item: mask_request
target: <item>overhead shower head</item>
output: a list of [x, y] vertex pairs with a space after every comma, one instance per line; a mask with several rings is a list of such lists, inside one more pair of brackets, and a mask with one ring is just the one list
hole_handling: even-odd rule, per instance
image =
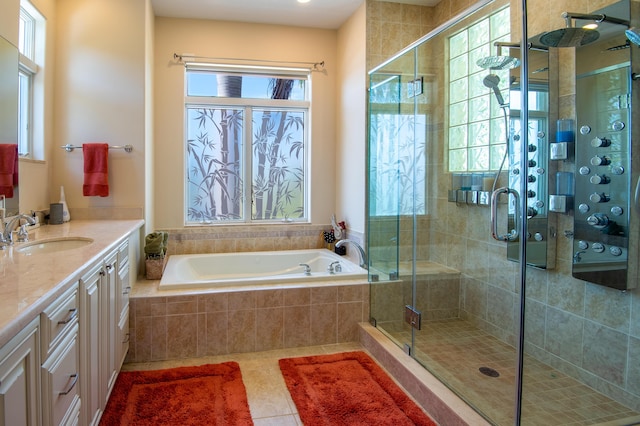
[[600, 34], [597, 30], [571, 27], [569, 28], [564, 28], [548, 32], [540, 36], [540, 42], [544, 45], [550, 47], [579, 47], [594, 42], [599, 38]]
[[505, 70], [515, 68], [520, 65], [520, 60], [515, 57], [502, 55], [502, 47], [515, 47], [519, 48], [519, 43], [496, 42], [494, 44], [497, 48], [497, 56], [488, 56], [477, 60], [476, 65], [483, 69]]
[[640, 29], [633, 27], [630, 28], [626, 30], [625, 29], [625, 34], [628, 40], [635, 44], [640, 46]]
[[498, 86], [500, 82], [500, 77], [495, 74], [490, 74], [485, 76], [483, 80], [483, 84], [488, 88], [492, 89], [501, 108], [502, 107], [506, 106], [504, 99], [502, 95]]
[[480, 68], [487, 69], [505, 70], [514, 68], [520, 65], [520, 59], [510, 56], [489, 56], [480, 59], [475, 62]]
[[594, 42], [600, 37], [600, 33], [594, 28], [578, 28], [572, 25], [572, 20], [586, 20], [593, 21], [597, 24], [603, 22], [629, 26], [629, 21], [627, 20], [611, 17], [604, 14], [584, 14], [569, 12], [564, 12], [561, 17], [565, 19], [566, 24], [566, 28], [551, 31], [544, 34], [540, 37], [540, 42], [544, 45], [550, 47], [579, 47]]

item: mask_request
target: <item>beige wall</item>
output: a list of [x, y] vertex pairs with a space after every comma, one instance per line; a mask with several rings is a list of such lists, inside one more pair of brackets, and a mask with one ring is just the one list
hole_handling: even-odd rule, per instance
[[[145, 156], [145, 19], [148, 1], [144, 0], [57, 0], [56, 5], [56, 64], [54, 114], [54, 135], [48, 163], [52, 171], [49, 185], [51, 200], [58, 201], [60, 185], [64, 186], [72, 218], [122, 217], [116, 211], [128, 211], [125, 216], [141, 217], [144, 202]], [[133, 153], [111, 149], [109, 156], [110, 197], [86, 197], [82, 196], [83, 170], [83, 157], [81, 149], [68, 153], [58, 147], [65, 144], [81, 145], [86, 142], [105, 142], [111, 145], [133, 145]]]
[[338, 31], [337, 61], [338, 65], [338, 99], [336, 107], [337, 138], [336, 155], [337, 171], [336, 169], [337, 184], [335, 189], [337, 217], [347, 222], [350, 231], [364, 235], [365, 230], [366, 174], [366, 87], [367, 83], [366, 64], [366, 7], [364, 2], [345, 24]]
[[312, 73], [312, 93], [311, 166], [311, 213], [310, 218], [313, 223], [327, 223], [335, 210], [336, 164], [336, 82], [338, 70], [336, 58], [336, 32], [331, 30], [309, 29], [294, 27], [156, 17], [155, 25], [155, 59], [154, 72], [155, 84], [154, 144], [155, 154], [153, 163], [157, 169], [154, 175], [155, 192], [154, 214], [157, 227], [183, 227], [184, 173], [184, 67], [173, 60], [173, 53], [188, 53], [199, 56], [294, 61], [325, 61], [325, 71]]

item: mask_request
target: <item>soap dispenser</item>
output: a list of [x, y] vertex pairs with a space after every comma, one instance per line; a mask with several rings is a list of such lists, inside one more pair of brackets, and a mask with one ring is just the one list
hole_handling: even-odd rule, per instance
[[62, 204], [63, 216], [63, 222], [67, 222], [71, 220], [70, 215], [68, 207], [66, 202], [64, 188], [65, 187], [61, 186], [60, 191], [60, 199], [59, 203]]

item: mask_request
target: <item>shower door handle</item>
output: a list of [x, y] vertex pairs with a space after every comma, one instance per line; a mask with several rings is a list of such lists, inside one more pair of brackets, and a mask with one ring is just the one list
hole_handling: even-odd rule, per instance
[[497, 229], [498, 226], [497, 221], [497, 210], [498, 198], [500, 194], [511, 194], [514, 196], [516, 203], [516, 210], [520, 203], [518, 192], [508, 187], [501, 187], [492, 192], [491, 199], [491, 221], [492, 237], [496, 240], [505, 242], [514, 241], [518, 238], [519, 220], [519, 216], [516, 211], [514, 215], [514, 229], [510, 232], [506, 234], [500, 235]]

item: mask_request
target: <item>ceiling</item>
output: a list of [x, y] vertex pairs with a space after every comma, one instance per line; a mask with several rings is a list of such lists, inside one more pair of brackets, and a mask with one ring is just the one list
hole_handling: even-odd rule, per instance
[[[294, 0], [156, 0], [151, 0], [155, 15], [167, 17], [204, 19], [270, 24], [289, 25], [314, 28], [337, 29], [351, 16], [364, 0], [311, 0], [305, 5]], [[432, 6], [436, 4], [441, 0], [385, 0], [393, 2]]]

